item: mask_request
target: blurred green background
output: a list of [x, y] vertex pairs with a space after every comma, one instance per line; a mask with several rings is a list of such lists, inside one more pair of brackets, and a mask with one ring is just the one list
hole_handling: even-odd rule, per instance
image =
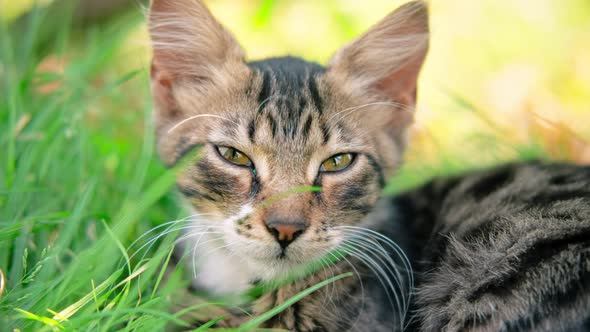
[[[420, 82], [420, 98], [415, 129], [416, 138], [408, 157], [410, 162], [435, 162], [444, 154], [474, 159], [474, 165], [519, 157], [514, 145], [536, 142], [553, 158], [590, 162], [590, 154], [587, 144], [590, 134], [590, 5], [587, 0], [530, 0], [508, 1], [482, 0], [431, 0], [432, 45]], [[352, 0], [262, 0], [256, 1], [219, 0], [207, 2], [216, 17], [232, 31], [246, 50], [250, 60], [276, 55], [293, 54], [324, 64], [338, 48], [360, 34], [401, 3], [401, 1], [381, 0], [356, 1]], [[113, 75], [127, 68], [146, 69], [149, 63], [148, 37], [143, 22], [138, 22], [125, 37], [102, 76]], [[62, 54], [44, 60], [41, 70], [60, 70], [71, 57], [84, 55], [67, 50]], [[2, 11], [5, 18], [14, 17], [30, 6], [31, 0], [4, 1]], [[133, 89], [130, 98], [146, 99], [141, 79], [135, 81], [128, 88]], [[140, 1], [119, 0], [131, 3], [128, 8], [139, 15], [142, 10]], [[103, 116], [111, 110], [102, 108]]]
[[[110, 11], [100, 7], [84, 10], [76, 9], [76, 0], [0, 0], [0, 268], [7, 280], [5, 289], [0, 294], [0, 330], [61, 330], [65, 329], [124, 330], [156, 330], [172, 321], [182, 326], [177, 317], [168, 315], [173, 292], [187, 284], [180, 271], [162, 288], [160, 264], [167, 259], [175, 233], [154, 242], [153, 247], [130, 246], [133, 241], [154, 227], [184, 215], [173, 192], [174, 173], [166, 172], [154, 154], [149, 89], [149, 42], [143, 17], [145, 10], [139, 0], [120, 0], [127, 3]], [[419, 103], [406, 164], [387, 190], [394, 192], [436, 176], [516, 159], [547, 158], [590, 164], [590, 2], [586, 0], [431, 0], [431, 49], [420, 80]], [[297, 55], [325, 64], [335, 51], [402, 3], [389, 0], [243, 0], [206, 0], [216, 17], [234, 33], [252, 59], [285, 54]], [[105, 5], [113, 0], [94, 0]], [[155, 231], [145, 238], [155, 239]]]

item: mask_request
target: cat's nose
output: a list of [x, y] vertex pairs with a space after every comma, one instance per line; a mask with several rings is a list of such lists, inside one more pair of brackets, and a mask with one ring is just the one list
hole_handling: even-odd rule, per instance
[[304, 232], [307, 227], [304, 222], [291, 222], [287, 223], [278, 221], [272, 221], [266, 224], [268, 230], [272, 234], [283, 249], [284, 249], [298, 237]]

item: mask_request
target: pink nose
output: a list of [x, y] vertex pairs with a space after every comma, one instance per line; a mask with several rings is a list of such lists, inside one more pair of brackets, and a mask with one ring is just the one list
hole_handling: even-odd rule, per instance
[[275, 222], [271, 222], [267, 224], [267, 228], [281, 246], [284, 249], [305, 231], [306, 227], [305, 223], [287, 223]]

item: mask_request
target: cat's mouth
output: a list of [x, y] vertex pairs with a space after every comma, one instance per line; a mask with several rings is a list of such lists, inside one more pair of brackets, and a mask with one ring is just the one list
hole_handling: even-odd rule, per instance
[[296, 265], [303, 264], [305, 264], [314, 259], [312, 258], [314, 257], [308, 257], [304, 256], [302, 257], [289, 252], [289, 250], [285, 249], [281, 249], [279, 253], [275, 256], [273, 260], [278, 261], [284, 262]]
[[279, 253], [276, 258], [280, 260], [282, 259], [286, 259], [286, 249], [281, 249]]
[[302, 241], [302, 242], [294, 244], [285, 248], [270, 248], [266, 245], [260, 244], [260, 251], [261, 255], [247, 255], [248, 259], [252, 259], [258, 263], [273, 268], [281, 267], [281, 269], [291, 270], [303, 268], [312, 263], [320, 259], [329, 253], [333, 246], [319, 246], [318, 244], [307, 241]]
[[285, 264], [291, 264], [295, 265], [300, 264], [304, 264], [309, 261], [314, 259], [312, 257], [308, 257], [297, 254], [287, 248], [283, 248], [276, 250], [269, 250], [270, 253], [267, 255], [249, 255], [248, 257], [257, 261], [260, 263], [264, 263], [271, 264], [279, 262]]

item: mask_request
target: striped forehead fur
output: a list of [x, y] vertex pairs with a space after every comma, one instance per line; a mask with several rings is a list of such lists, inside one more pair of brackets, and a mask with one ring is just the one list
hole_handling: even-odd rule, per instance
[[258, 78], [255, 82], [259, 88], [249, 87], [249, 93], [254, 94], [258, 103], [257, 114], [248, 125], [249, 137], [253, 142], [258, 124], [266, 119], [271, 130], [272, 138], [286, 138], [293, 139], [299, 134], [305, 139], [313, 124], [323, 112], [324, 102], [318, 87], [318, 76], [324, 72], [324, 68], [317, 64], [308, 62], [292, 57], [281, 57], [248, 63], [250, 67]]

